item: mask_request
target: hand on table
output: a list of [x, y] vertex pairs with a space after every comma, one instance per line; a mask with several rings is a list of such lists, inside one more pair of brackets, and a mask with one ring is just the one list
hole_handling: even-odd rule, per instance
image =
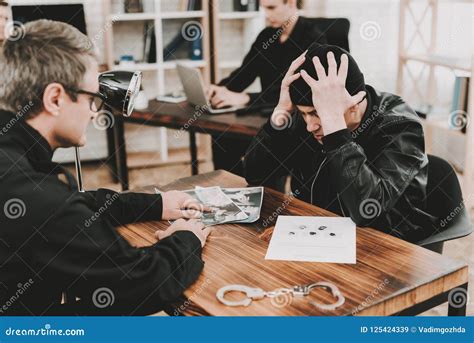
[[156, 231], [155, 236], [160, 240], [170, 236], [174, 233], [178, 231], [189, 231], [194, 233], [201, 242], [201, 245], [203, 248], [206, 242], [207, 238], [212, 231], [210, 227], [206, 227], [199, 221], [195, 219], [186, 220], [182, 219], [178, 219], [169, 226], [166, 230], [162, 231]]
[[212, 210], [208, 207], [204, 206], [195, 199], [188, 194], [180, 191], [169, 191], [161, 193], [163, 206], [162, 219], [165, 220], [173, 220], [182, 218], [186, 218], [188, 219], [192, 218], [196, 219], [201, 217], [203, 212], [211, 212]]

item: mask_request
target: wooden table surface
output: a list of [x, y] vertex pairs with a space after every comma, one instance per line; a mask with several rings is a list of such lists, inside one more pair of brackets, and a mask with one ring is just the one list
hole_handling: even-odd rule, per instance
[[[305, 216], [335, 216], [332, 213], [270, 189], [265, 189], [261, 218], [256, 224], [225, 224], [217, 226], [209, 237], [202, 255], [205, 265], [203, 272], [196, 282], [186, 290], [180, 303], [174, 304], [174, 314], [226, 316], [231, 315], [245, 316], [290, 315], [382, 315], [409, 314], [413, 308], [417, 313], [439, 304], [430, 302], [443, 297], [445, 303], [448, 291], [463, 285], [467, 288], [468, 268], [465, 263], [441, 255], [370, 228], [357, 228], [357, 264], [344, 264], [274, 261], [264, 259], [277, 214]], [[218, 289], [229, 284], [242, 284], [269, 290], [317, 281], [328, 281], [337, 285], [346, 299], [345, 304], [333, 311], [325, 311], [312, 306], [308, 300], [330, 303], [335, 301], [327, 291], [320, 289], [303, 298], [280, 298], [276, 301], [267, 298], [253, 302], [249, 307], [227, 307], [217, 300], [215, 294]], [[167, 190], [176, 189], [183, 190], [199, 186], [246, 187], [244, 179], [224, 171], [216, 171], [179, 180], [159, 189]], [[147, 246], [156, 242], [154, 231], [168, 227], [166, 222], [132, 223], [118, 230], [133, 246]], [[264, 228], [263, 221], [273, 217], [272, 223]], [[240, 298], [234, 293], [230, 298]], [[175, 310], [181, 305], [180, 311]]]
[[156, 101], [150, 101], [148, 109], [141, 111], [133, 111], [130, 117], [124, 117], [125, 121], [135, 123], [179, 129], [185, 128], [188, 131], [211, 134], [225, 134], [236, 138], [249, 137], [254, 137], [268, 119], [257, 114], [238, 116], [233, 112], [224, 114], [209, 114], [190, 105], [186, 102], [174, 104]]

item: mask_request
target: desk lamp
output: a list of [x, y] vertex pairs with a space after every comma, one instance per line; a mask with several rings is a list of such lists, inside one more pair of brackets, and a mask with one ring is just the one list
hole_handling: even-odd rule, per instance
[[[134, 72], [130, 71], [110, 71], [99, 74], [99, 92], [103, 97], [105, 101], [105, 107], [112, 111], [120, 113], [124, 116], [130, 116], [133, 110], [136, 97], [140, 90], [142, 75], [139, 71]], [[75, 147], [75, 162], [78, 185], [79, 192], [84, 192], [79, 147]]]

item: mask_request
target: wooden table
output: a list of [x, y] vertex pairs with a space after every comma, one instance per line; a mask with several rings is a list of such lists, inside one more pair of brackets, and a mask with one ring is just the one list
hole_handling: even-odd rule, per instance
[[116, 182], [120, 182], [123, 190], [127, 190], [129, 186], [125, 140], [124, 131], [124, 123], [132, 123], [151, 126], [164, 127], [180, 130], [184, 130], [189, 131], [192, 175], [198, 175], [198, 164], [196, 138], [196, 133], [201, 133], [215, 135], [223, 135], [248, 141], [254, 136], [268, 119], [255, 113], [250, 113], [244, 116], [237, 116], [236, 113], [232, 113], [213, 115], [207, 113], [201, 109], [197, 109], [185, 102], [177, 104], [173, 104], [155, 101], [150, 101], [149, 108], [143, 111], [135, 111], [128, 117], [116, 116], [114, 126], [107, 131], [109, 158]]
[[[261, 218], [256, 224], [227, 224], [216, 226], [203, 250], [204, 270], [200, 277], [184, 294], [182, 299], [167, 311], [171, 315], [260, 316], [277, 315], [287, 316], [328, 315], [415, 315], [447, 301], [449, 292], [455, 288], [468, 289], [468, 266], [462, 262], [441, 255], [370, 228], [357, 228], [357, 264], [340, 264], [276, 261], [264, 260], [276, 217], [268, 227], [263, 226], [264, 220], [273, 217], [277, 214], [307, 216], [335, 216], [330, 212], [269, 189], [265, 189]], [[324, 311], [310, 305], [308, 300], [331, 303], [335, 300], [324, 290], [313, 291], [310, 296], [303, 298], [281, 299], [278, 303], [267, 298], [253, 302], [249, 307], [227, 307], [217, 301], [215, 294], [219, 288], [229, 284], [243, 284], [268, 290], [324, 280], [336, 284], [346, 299], [345, 304], [334, 311]], [[223, 171], [216, 171], [183, 179], [161, 188], [165, 190], [178, 189], [183, 190], [199, 186], [246, 187], [245, 179]], [[165, 229], [168, 225], [162, 221], [131, 224], [118, 231], [135, 246], [146, 246], [155, 243], [154, 232], [158, 229]], [[448, 315], [466, 315], [466, 306], [459, 308], [449, 306]]]

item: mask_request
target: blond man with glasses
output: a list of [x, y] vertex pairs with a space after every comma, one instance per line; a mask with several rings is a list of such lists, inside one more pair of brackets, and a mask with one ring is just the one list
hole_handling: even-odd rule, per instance
[[[68, 24], [47, 20], [39, 20], [25, 24], [22, 39], [4, 41], [0, 52], [0, 248], [0, 315], [87, 315], [96, 314], [119, 315], [134, 315], [155, 313], [181, 295], [183, 291], [197, 279], [203, 267], [201, 252], [210, 230], [195, 218], [185, 219], [197, 215], [196, 211], [183, 211], [191, 198], [182, 192], [173, 191], [160, 194], [118, 193], [105, 189], [80, 193], [73, 177], [51, 159], [55, 149], [86, 145], [86, 127], [104, 106], [104, 100], [99, 91], [97, 59], [90, 40], [76, 29]], [[156, 232], [158, 242], [147, 248], [134, 248], [116, 232], [116, 227], [133, 221], [161, 220], [176, 220], [167, 230]], [[64, 293], [71, 295], [65, 304], [61, 300]], [[65, 175], [67, 182], [60, 181], [59, 174]], [[105, 297], [110, 299], [105, 305], [102, 301]]]

